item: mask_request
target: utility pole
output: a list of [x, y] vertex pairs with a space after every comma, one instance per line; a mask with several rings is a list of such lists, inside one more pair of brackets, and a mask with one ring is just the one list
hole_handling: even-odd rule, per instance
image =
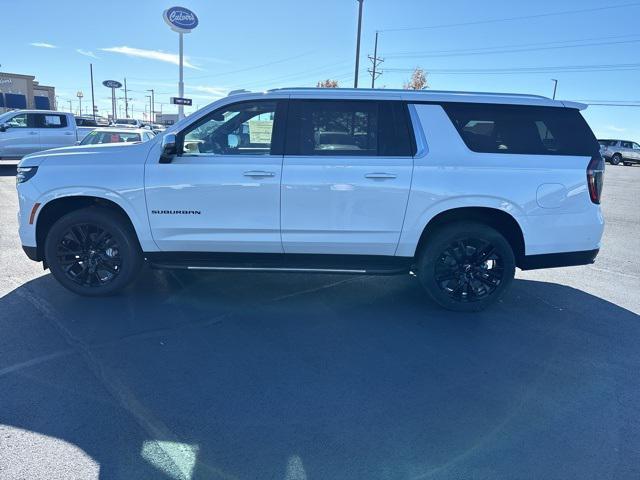
[[154, 116], [155, 118], [155, 104], [154, 89], [149, 89], [145, 91], [151, 92], [151, 123], [154, 123], [155, 121]]
[[94, 94], [94, 87], [93, 74], [92, 63], [90, 63], [90, 68], [91, 88], [92, 108], [93, 119], [95, 120], [96, 118], [96, 110]]
[[124, 79], [124, 84], [125, 96], [124, 101], [125, 99], [125, 118], [129, 118], [128, 95], [127, 85], [126, 76]]
[[362, 20], [363, 0], [357, 0], [359, 4], [357, 35], [356, 50], [355, 67], [354, 84], [354, 88], [358, 88], [359, 59], [360, 55], [361, 28], [362, 24]]
[[378, 66], [385, 60], [377, 56], [378, 46], [378, 41], [379, 31], [376, 31], [375, 37], [374, 56], [369, 55], [368, 57], [372, 64], [372, 69], [368, 70], [372, 77], [371, 86], [372, 89], [375, 88], [375, 81], [383, 72], [378, 70]]
[[68, 100], [69, 104], [69, 109], [70, 113], [73, 113], [72, 100]]
[[556, 93], [557, 89], [558, 81], [557, 79], [551, 79], [554, 83], [553, 97], [551, 98], [555, 99], [556, 97]]
[[149, 106], [150, 110], [149, 117], [149, 123], [152, 123], [151, 119], [152, 117], [152, 97], [153, 96], [149, 95], [144, 96], [149, 99]]
[[78, 97], [79, 103], [79, 116], [82, 116], [82, 103], [83, 93], [82, 91], [78, 91], [76, 96]]

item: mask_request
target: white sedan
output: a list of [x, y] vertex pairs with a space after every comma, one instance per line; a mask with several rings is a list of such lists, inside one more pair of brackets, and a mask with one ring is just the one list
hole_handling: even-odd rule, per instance
[[93, 145], [111, 143], [129, 143], [145, 141], [149, 140], [156, 135], [149, 129], [115, 128], [97, 128], [86, 135], [79, 145]]

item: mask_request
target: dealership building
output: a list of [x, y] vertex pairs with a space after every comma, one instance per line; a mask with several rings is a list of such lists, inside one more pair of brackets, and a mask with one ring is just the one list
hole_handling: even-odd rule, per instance
[[37, 109], [52, 110], [56, 108], [55, 93], [55, 87], [40, 85], [32, 75], [28, 75], [0, 72], [0, 113], [10, 110], [17, 109]]

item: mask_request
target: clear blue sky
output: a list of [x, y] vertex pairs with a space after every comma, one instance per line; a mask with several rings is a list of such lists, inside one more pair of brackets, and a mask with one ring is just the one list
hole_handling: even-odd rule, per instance
[[[178, 35], [170, 31], [160, 16], [164, 8], [177, 4], [193, 9], [200, 18], [200, 26], [185, 38], [185, 53], [192, 68], [185, 68], [186, 95], [201, 107], [232, 89], [243, 88], [256, 90], [284, 86], [308, 86], [327, 78], [338, 79], [341, 86], [352, 86], [357, 4], [355, 0], [296, 1], [232, 0], [186, 0], [176, 3], [153, 0], [65, 1], [29, 0], [11, 3], [11, 20], [6, 14], [3, 23], [3, 44], [0, 51], [0, 71], [35, 75], [41, 83], [56, 86], [61, 107], [68, 108], [68, 98], [77, 103], [76, 90], [85, 92], [85, 105], [90, 104], [89, 63], [93, 61], [98, 105], [103, 112], [110, 108], [109, 91], [99, 83], [104, 79], [127, 79], [137, 117], [145, 107], [147, 88], [155, 88], [164, 111], [174, 111], [167, 98], [177, 93], [177, 66], [172, 63], [177, 52]], [[575, 100], [640, 102], [640, 3], [629, 0], [564, 0], [529, 2], [506, 0], [459, 0], [448, 2], [425, 0], [364, 0], [361, 86], [370, 84], [368, 55], [373, 52], [374, 31], [381, 30], [378, 55], [386, 59], [377, 86], [401, 87], [412, 67], [419, 66], [429, 72], [429, 86], [434, 89], [519, 92], [552, 96], [553, 78], [559, 79], [558, 98]], [[625, 137], [640, 141], [640, 107], [593, 106], [584, 114], [599, 137]]]

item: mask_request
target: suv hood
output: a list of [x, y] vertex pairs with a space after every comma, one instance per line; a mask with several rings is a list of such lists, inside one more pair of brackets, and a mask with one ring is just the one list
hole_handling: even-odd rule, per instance
[[150, 141], [135, 143], [117, 143], [96, 145], [76, 146], [56, 148], [30, 154], [23, 157], [18, 166], [23, 167], [40, 166], [45, 160], [49, 163], [54, 162], [58, 159], [68, 159], [73, 158], [78, 161], [79, 157], [86, 156], [87, 163], [98, 161], [107, 161], [114, 158], [123, 156], [134, 157], [141, 155], [146, 159], [146, 154], [155, 142]]

